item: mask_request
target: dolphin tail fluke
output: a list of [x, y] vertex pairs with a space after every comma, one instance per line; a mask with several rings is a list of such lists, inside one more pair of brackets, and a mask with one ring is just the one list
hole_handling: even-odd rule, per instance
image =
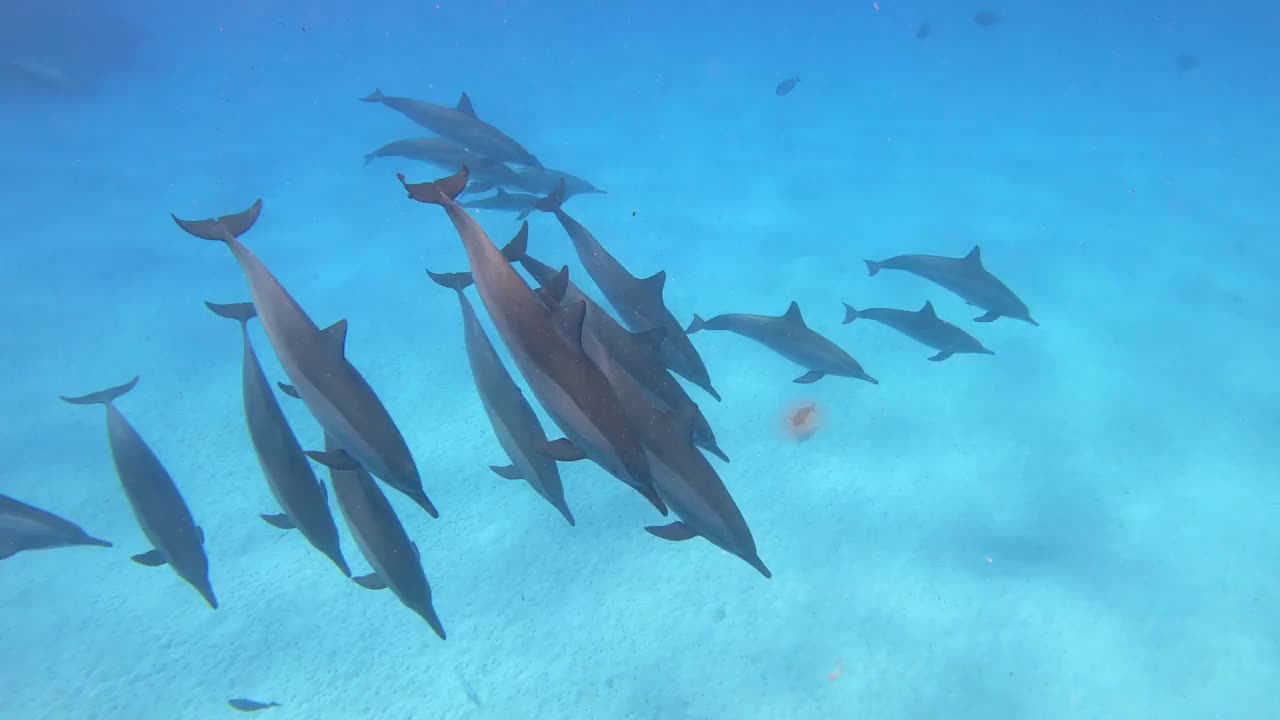
[[139, 381], [140, 376], [136, 376], [131, 380], [124, 384], [82, 396], [75, 397], [59, 396], [62, 400], [71, 404], [83, 405], [94, 404], [102, 404], [109, 405], [116, 399], [133, 389]]
[[851, 323], [859, 317], [857, 310], [847, 303], [844, 303], [845, 311], [845, 317], [841, 324], [847, 324]]
[[869, 276], [874, 276], [880, 271], [881, 267], [880, 263], [873, 261], [867, 260], [863, 260], [867, 267]]
[[459, 291], [461, 291], [473, 284], [473, 278], [470, 272], [444, 273], [435, 273], [427, 269], [426, 271], [429, 277], [435, 282], [441, 286]]
[[191, 221], [181, 219], [171, 213], [171, 216], [177, 225], [189, 234], [202, 239], [226, 242], [229, 236], [238, 238], [248, 231], [256, 222], [260, 215], [262, 207], [262, 199], [257, 199], [251, 207], [236, 214], [207, 219]]
[[467, 185], [469, 174], [468, 168], [464, 164], [457, 173], [451, 176], [434, 181], [412, 184], [408, 183], [403, 173], [397, 173], [396, 177], [402, 183], [410, 198], [424, 203], [444, 206], [454, 201]]
[[562, 175], [555, 190], [551, 193], [534, 203], [535, 209], [545, 212], [558, 212], [566, 198], [567, 190], [565, 178]]
[[386, 98], [380, 88], [376, 88], [371, 94], [361, 99], [364, 102], [381, 102]]
[[690, 324], [685, 331], [686, 335], [698, 332], [705, 328], [705, 320], [695, 313]]
[[205, 301], [205, 305], [214, 313], [224, 318], [236, 320], [242, 323], [246, 323], [257, 315], [256, 309], [253, 303], [249, 302], [244, 303], [222, 304], [213, 303], [209, 301]]

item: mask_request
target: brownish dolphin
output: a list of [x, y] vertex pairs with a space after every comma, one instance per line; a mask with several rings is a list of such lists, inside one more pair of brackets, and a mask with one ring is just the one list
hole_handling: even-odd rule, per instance
[[490, 124], [478, 118], [469, 96], [464, 91], [455, 107], [448, 107], [405, 97], [388, 96], [378, 88], [362, 101], [381, 104], [401, 113], [417, 124], [451, 140], [479, 155], [495, 160], [537, 167], [543, 167], [538, 159], [515, 140]]

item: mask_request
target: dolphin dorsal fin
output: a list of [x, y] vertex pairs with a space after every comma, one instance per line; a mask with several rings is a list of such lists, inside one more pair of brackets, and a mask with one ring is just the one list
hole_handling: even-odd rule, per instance
[[460, 97], [455, 109], [473, 118], [478, 118], [471, 101], [467, 93], [463, 92]]
[[345, 343], [348, 325], [346, 319], [341, 319], [320, 331], [321, 344], [323, 348], [331, 352], [335, 353], [340, 357], [345, 357]]
[[786, 321], [807, 327], [803, 318], [797, 302], [792, 300], [787, 310], [782, 317]]
[[509, 197], [509, 193], [501, 188], [497, 188], [496, 193], [494, 197], [497, 198], [504, 198]]
[[930, 317], [937, 318], [936, 312], [931, 302], [932, 301], [926, 301], [924, 305], [919, 312], [925, 315]]
[[560, 324], [564, 334], [577, 348], [581, 349], [582, 336], [586, 310], [586, 301], [580, 301], [561, 306], [555, 312], [558, 316], [557, 320]]
[[978, 268], [982, 268], [983, 266], [981, 257], [980, 246], [975, 245], [971, 251], [964, 257], [964, 261], [977, 267]]
[[667, 277], [665, 271], [659, 271], [653, 275], [642, 279], [641, 283], [661, 299]]
[[545, 283], [542, 287], [548, 297], [556, 303], [561, 303], [566, 295], [569, 283], [569, 272], [566, 264], [552, 277]]

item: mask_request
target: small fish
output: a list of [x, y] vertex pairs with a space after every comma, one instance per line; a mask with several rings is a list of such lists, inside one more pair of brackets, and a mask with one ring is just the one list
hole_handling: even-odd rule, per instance
[[989, 10], [977, 13], [973, 18], [974, 23], [983, 27], [990, 27], [1003, 22], [1004, 16], [996, 12]]
[[1175, 61], [1177, 67], [1179, 71], [1186, 72], [1196, 69], [1200, 66], [1200, 62], [1197, 57], [1189, 53], [1182, 53], [1176, 56]]
[[272, 702], [265, 703], [245, 698], [232, 698], [227, 701], [230, 706], [235, 709], [242, 712], [253, 712], [276, 707], [281, 707], [280, 703]]
[[796, 75], [781, 82], [776, 86], [775, 93], [778, 96], [784, 96], [790, 93], [797, 85], [800, 81], [800, 77]]
[[924, 40], [931, 34], [931, 23], [925, 22], [918, 26], [915, 33], [915, 37], [919, 40]]

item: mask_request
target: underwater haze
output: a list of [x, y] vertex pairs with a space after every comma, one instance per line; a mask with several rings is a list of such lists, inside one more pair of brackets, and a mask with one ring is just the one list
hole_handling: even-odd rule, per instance
[[[379, 2], [6, 0], [0, 7], [0, 105], [4, 404], [0, 441], [0, 717], [27, 720], [199, 720], [241, 716], [305, 720], [634, 719], [1254, 720], [1280, 717], [1280, 486], [1278, 480], [1280, 308], [1280, 9], [1268, 2], [978, 0], [732, 1], [443, 0]], [[265, 382], [251, 392], [240, 324], [209, 311], [204, 302], [239, 306]], [[527, 224], [527, 255], [568, 274], [543, 278], [498, 253]], [[353, 581], [321, 551], [306, 519], [332, 527]], [[537, 490], [555, 470], [574, 523]], [[501, 361], [482, 372], [474, 343], [483, 336]], [[424, 270], [475, 280], [459, 292], [432, 281]], [[689, 427], [704, 416], [726, 464]], [[103, 408], [95, 394], [141, 377]], [[439, 518], [410, 496], [417, 478]], [[479, 325], [464, 324], [458, 292], [473, 306]]]

